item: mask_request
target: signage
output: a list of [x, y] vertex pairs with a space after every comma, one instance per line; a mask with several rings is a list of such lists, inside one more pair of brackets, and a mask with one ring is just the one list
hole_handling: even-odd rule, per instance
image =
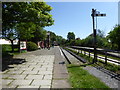
[[95, 16], [106, 16], [106, 14], [95, 14]]
[[26, 50], [27, 49], [26, 46], [26, 41], [20, 41], [20, 49], [22, 50]]

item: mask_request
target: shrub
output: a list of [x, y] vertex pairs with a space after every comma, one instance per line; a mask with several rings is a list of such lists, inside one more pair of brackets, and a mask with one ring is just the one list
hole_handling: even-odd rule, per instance
[[12, 50], [11, 45], [1, 45], [2, 47], [2, 54], [3, 58], [4, 56], [8, 56], [10, 51]]
[[2, 45], [2, 52], [7, 52], [12, 50], [11, 45]]
[[33, 51], [38, 49], [37, 45], [33, 42], [27, 42], [27, 50], [29, 51]]

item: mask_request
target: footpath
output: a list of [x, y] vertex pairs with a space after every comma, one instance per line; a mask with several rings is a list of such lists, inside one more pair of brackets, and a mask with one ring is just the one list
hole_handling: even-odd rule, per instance
[[13, 64], [8, 66], [10, 67], [6, 70], [2, 72], [1, 71], [2, 77], [2, 83], [0, 83], [3, 89], [4, 88], [70, 88], [70, 86], [67, 80], [68, 76], [68, 71], [67, 73], [66, 65], [60, 64], [58, 63], [65, 60], [61, 55], [60, 50], [59, 52], [59, 47], [54, 47], [49, 50], [47, 49], [43, 49], [31, 52], [23, 53], [19, 55], [17, 55], [13, 58], [25, 59], [27, 61], [21, 64]]

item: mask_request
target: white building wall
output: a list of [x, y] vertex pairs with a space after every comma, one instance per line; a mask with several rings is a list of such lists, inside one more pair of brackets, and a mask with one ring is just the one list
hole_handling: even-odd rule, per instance
[[[6, 44], [11, 45], [11, 42], [9, 40], [1, 39], [0, 40], [0, 44]], [[14, 43], [15, 46], [18, 42], [18, 40], [14, 40], [13, 44]]]

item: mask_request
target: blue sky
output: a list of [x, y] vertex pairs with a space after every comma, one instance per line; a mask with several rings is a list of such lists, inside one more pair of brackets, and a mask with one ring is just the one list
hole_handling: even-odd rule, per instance
[[92, 27], [92, 21], [91, 12], [92, 8], [93, 8], [102, 13], [106, 13], [106, 17], [98, 17], [97, 20], [97, 29], [103, 30], [107, 36], [108, 31], [109, 33], [117, 23], [118, 25], [118, 3], [116, 2], [47, 2], [47, 4], [54, 8], [53, 9], [51, 12], [52, 16], [53, 14], [54, 21], [55, 19], [54, 25], [45, 28], [45, 29], [56, 33], [56, 34], [61, 36], [65, 38], [67, 38], [68, 31], [69, 32], [74, 32], [76, 36], [76, 38], [79, 37], [82, 39], [86, 37], [93, 32]]

